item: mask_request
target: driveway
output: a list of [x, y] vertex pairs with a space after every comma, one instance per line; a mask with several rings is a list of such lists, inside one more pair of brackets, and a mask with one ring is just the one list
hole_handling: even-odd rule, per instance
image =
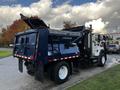
[[12, 50], [12, 48], [4, 48], [0, 47], [0, 51], [3, 50]]
[[48, 89], [55, 90], [60, 90], [65, 89], [65, 88], [75, 84], [90, 77], [107, 69], [117, 64], [120, 59], [120, 55], [108, 55], [108, 59], [107, 63], [105, 67], [94, 67], [87, 69], [81, 70], [80, 73], [74, 73], [66, 83], [59, 85], [54, 84], [53, 82], [48, 79], [44, 79], [46, 80], [42, 83], [38, 81], [34, 80], [34, 77], [30, 76], [26, 73], [26, 69], [24, 67], [24, 72], [22, 73], [21, 74], [18, 70], [17, 63], [18, 65], [17, 59], [12, 57], [12, 56], [6, 58], [0, 59], [0, 90], [44, 90], [42, 89], [46, 90], [50, 90]]

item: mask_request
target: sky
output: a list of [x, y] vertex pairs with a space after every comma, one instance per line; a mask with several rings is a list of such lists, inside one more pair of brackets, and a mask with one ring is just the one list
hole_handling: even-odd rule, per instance
[[[38, 1], [40, 0], [1, 0], [0, 3], [0, 5], [7, 5], [11, 6], [12, 5], [21, 4], [23, 6], [28, 6], [33, 3]], [[65, 2], [67, 2], [72, 5], [78, 5], [83, 4], [89, 2], [96, 2], [96, 0], [52, 0], [53, 2], [53, 7], [55, 7], [64, 3]]]
[[0, 0], [0, 13], [1, 11], [0, 18], [0, 28], [6, 27], [8, 25], [12, 24], [14, 20], [20, 19], [20, 15], [19, 14], [21, 13], [27, 16], [32, 16], [36, 15], [43, 19], [48, 25], [49, 23], [51, 28], [56, 28], [58, 29], [63, 28], [63, 22], [66, 21], [72, 21], [73, 23], [76, 22], [78, 26], [79, 25], [84, 25], [89, 26], [91, 23], [95, 32], [101, 33], [112, 32], [120, 32], [120, 5], [119, 7], [120, 0]]

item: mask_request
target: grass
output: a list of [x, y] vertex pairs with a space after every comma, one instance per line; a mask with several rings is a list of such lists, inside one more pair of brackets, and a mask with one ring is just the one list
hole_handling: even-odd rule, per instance
[[3, 50], [5, 51], [0, 51], [0, 58], [2, 58], [12, 55], [12, 52], [8, 50]]
[[109, 69], [108, 70], [94, 76], [90, 78], [75, 85], [67, 89], [68, 90], [120, 90], [120, 65], [116, 65], [118, 66], [115, 66]]

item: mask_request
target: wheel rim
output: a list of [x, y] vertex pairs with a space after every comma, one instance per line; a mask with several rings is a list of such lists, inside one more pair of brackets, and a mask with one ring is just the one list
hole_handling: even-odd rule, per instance
[[103, 65], [105, 62], [105, 57], [102, 57], [102, 61], [101, 59]]
[[59, 74], [59, 78], [63, 80], [64, 79], [67, 77], [68, 73], [68, 68], [65, 66], [61, 66], [58, 73]]

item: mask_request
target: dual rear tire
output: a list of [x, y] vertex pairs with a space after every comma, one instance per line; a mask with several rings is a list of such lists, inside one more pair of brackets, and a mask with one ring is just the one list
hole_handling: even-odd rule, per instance
[[26, 65], [27, 72], [30, 76], [34, 76], [34, 67], [32, 63], [25, 62], [25, 67]]
[[[63, 62], [59, 62], [52, 64], [54, 65], [50, 65], [48, 68], [48, 72], [51, 79], [52, 80], [56, 83], [59, 84], [63, 83], [67, 81], [70, 75], [70, 66], [68, 62], [62, 61]], [[34, 69], [32, 64], [28, 63], [25, 63], [27, 69], [27, 73], [32, 76], [34, 75], [36, 80], [43, 81], [44, 76], [43, 74], [44, 70], [43, 72], [43, 66], [39, 65], [38, 66], [36, 71], [35, 73], [35, 69]]]
[[[66, 82], [68, 80], [71, 73], [71, 68], [69, 63], [64, 61], [60, 62], [58, 62], [52, 65], [51, 64], [49, 68], [48, 66], [48, 70], [51, 80], [53, 80], [55, 83], [60, 84]], [[98, 66], [99, 66], [103, 67], [106, 63], [107, 58], [104, 52], [101, 52], [98, 58]], [[40, 72], [36, 73], [35, 72], [35, 77], [39, 77], [40, 79], [44, 78], [40, 76], [44, 76], [39, 73], [43, 72], [43, 68], [42, 70], [41, 68], [42, 67], [38, 67], [39, 69], [38, 70], [36, 70]], [[29, 68], [28, 70], [28, 74], [33, 75], [34, 72], [30, 72], [32, 71], [34, 71]], [[39, 70], [40, 69], [41, 69], [41, 70]]]
[[64, 62], [59, 62], [57, 63], [53, 66], [51, 74], [52, 78], [50, 79], [54, 80], [55, 83], [59, 84], [63, 83], [67, 81], [70, 75], [70, 67], [68, 63], [63, 61]]

